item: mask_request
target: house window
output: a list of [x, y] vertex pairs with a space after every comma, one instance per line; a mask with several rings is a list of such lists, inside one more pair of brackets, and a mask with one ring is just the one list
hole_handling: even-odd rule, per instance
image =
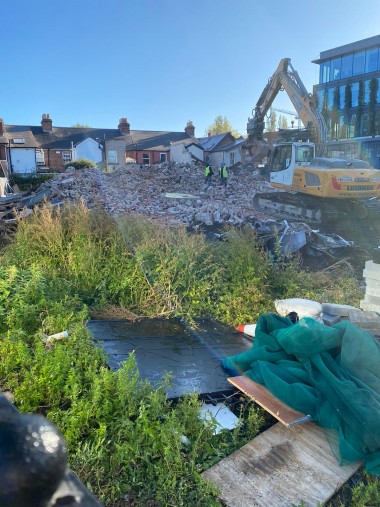
[[150, 158], [148, 153], [143, 153], [142, 160], [143, 164], [149, 165], [150, 163]]
[[232, 152], [230, 154], [230, 165], [234, 165], [235, 161], [235, 154], [236, 153]]
[[112, 164], [116, 164], [117, 162], [117, 151], [115, 150], [109, 150], [108, 153], [108, 163]]
[[167, 158], [167, 154], [165, 153], [160, 153], [160, 162], [166, 162]]
[[36, 161], [37, 165], [45, 165], [44, 151], [42, 150], [38, 150], [37, 148], [36, 153]]
[[62, 151], [62, 157], [63, 163], [66, 163], [71, 162], [72, 158], [72, 156], [71, 151], [67, 150], [69, 151]]

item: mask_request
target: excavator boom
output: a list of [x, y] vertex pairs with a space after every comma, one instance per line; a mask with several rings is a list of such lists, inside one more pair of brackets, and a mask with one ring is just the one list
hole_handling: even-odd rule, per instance
[[263, 134], [265, 127], [265, 116], [269, 110], [275, 99], [280, 91], [285, 90], [305, 128], [312, 131], [317, 150], [317, 155], [321, 156], [324, 154], [325, 146], [328, 136], [327, 127], [323, 117], [317, 107], [313, 96], [307, 90], [299, 76], [297, 71], [292, 67], [290, 58], [283, 58], [280, 62], [276, 70], [268, 82], [259, 98], [253, 111], [252, 110], [253, 117], [248, 119], [247, 130], [248, 138], [242, 147], [243, 153], [243, 164], [253, 164], [260, 161], [267, 155], [268, 151], [267, 145], [263, 139]]

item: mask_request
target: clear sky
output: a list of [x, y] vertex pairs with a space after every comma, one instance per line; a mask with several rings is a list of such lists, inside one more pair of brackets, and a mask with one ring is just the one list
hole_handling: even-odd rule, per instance
[[[282, 58], [289, 57], [308, 90], [318, 81], [318, 66], [311, 63], [321, 51], [380, 34], [380, 0], [166, 0], [20, 0], [16, 2], [1, 0], [0, 11], [1, 26], [0, 35], [0, 115], [7, 124], [39, 125], [42, 113], [50, 113], [54, 126], [70, 126], [78, 122], [93, 127], [116, 128], [120, 117], [128, 117], [132, 129], [182, 131], [188, 120], [192, 120], [200, 137], [218, 115], [226, 116], [234, 128], [245, 135], [247, 120], [267, 81]], [[274, 107], [294, 110], [283, 92], [275, 101]]]

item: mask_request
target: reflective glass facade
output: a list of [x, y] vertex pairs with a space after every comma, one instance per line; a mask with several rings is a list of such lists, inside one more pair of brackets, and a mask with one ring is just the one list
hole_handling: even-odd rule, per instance
[[371, 48], [364, 51], [355, 52], [344, 56], [325, 61], [320, 64], [320, 84], [322, 84], [337, 80], [380, 70], [380, 63], [379, 48]]
[[[353, 137], [380, 136], [380, 34], [373, 37], [322, 52], [319, 59], [313, 62], [320, 65], [319, 84], [314, 86], [314, 90], [318, 103], [318, 107], [322, 112], [328, 127], [330, 139], [344, 139]], [[374, 79], [377, 80], [377, 94], [375, 104], [370, 103], [371, 89]], [[334, 94], [338, 103], [338, 117], [334, 111]], [[360, 83], [362, 83], [363, 96], [359, 98]], [[339, 96], [335, 95], [339, 91]]]

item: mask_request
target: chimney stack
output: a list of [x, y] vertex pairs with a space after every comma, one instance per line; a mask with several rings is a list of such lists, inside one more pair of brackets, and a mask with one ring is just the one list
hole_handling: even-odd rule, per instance
[[184, 129], [186, 134], [187, 133], [190, 137], [194, 137], [195, 135], [195, 128], [192, 121], [188, 121], [185, 129]]
[[3, 136], [5, 132], [3, 119], [1, 117], [0, 120], [0, 137], [2, 137]]
[[50, 114], [42, 114], [42, 117], [41, 124], [43, 132], [52, 132], [52, 121], [50, 117]]
[[121, 118], [119, 121], [119, 123], [118, 128], [122, 136], [123, 135], [130, 134], [130, 125], [127, 118]]

